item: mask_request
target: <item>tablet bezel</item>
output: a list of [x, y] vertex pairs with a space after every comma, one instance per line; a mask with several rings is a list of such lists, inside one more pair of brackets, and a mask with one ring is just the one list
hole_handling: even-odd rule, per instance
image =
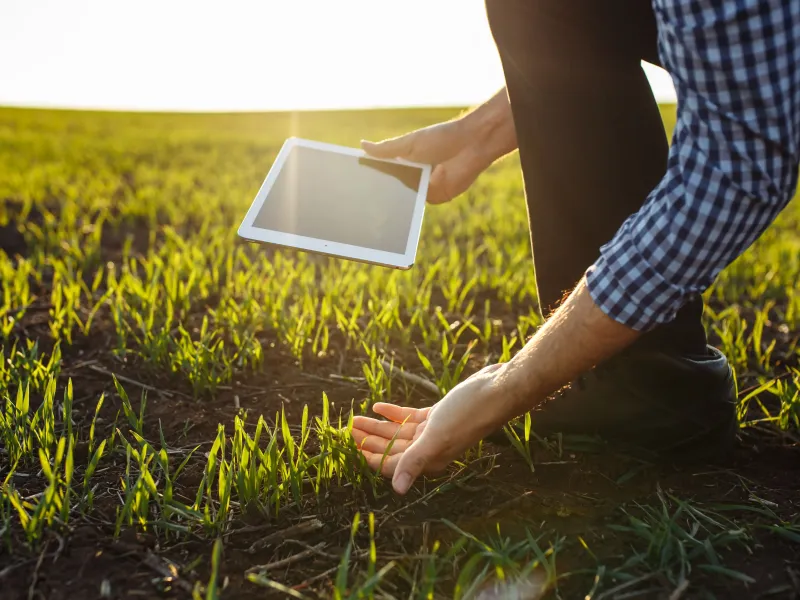
[[[376, 159], [360, 149], [295, 137], [291, 137], [285, 141], [238, 230], [239, 236], [250, 241], [266, 243], [291, 248], [372, 264], [409, 270], [414, 264], [421, 230], [431, 169], [430, 165], [398, 159]], [[254, 227], [253, 224], [288, 157], [292, 149], [299, 146], [357, 157], [368, 157], [375, 160], [420, 168], [422, 173], [411, 221], [405, 253], [396, 253], [373, 249], [273, 230]]]

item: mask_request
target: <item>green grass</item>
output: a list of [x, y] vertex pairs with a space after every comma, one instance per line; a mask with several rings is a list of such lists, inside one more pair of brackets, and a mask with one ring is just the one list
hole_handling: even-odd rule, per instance
[[[91, 524], [111, 543], [132, 532], [152, 536], [164, 552], [182, 545], [192, 547], [197, 568], [186, 568], [195, 599], [268, 592], [298, 597], [373, 598], [472, 597], [479, 586], [522, 585], [533, 572], [549, 594], [597, 598], [685, 586], [731, 580], [746, 587], [754, 577], [726, 564], [726, 551], [758, 554], [760, 534], [794, 545], [800, 540], [796, 505], [747, 501], [708, 508], [651, 486], [629, 507], [617, 511], [612, 525], [595, 522], [591, 531], [625, 540], [620, 551], [604, 554], [582, 536], [566, 536], [551, 524], [518, 522], [511, 535], [473, 533], [443, 508], [474, 489], [520, 485], [520, 479], [493, 484], [497, 468], [518, 464], [532, 478], [541, 467], [539, 457], [557, 447], [554, 463], [573, 461], [559, 443], [548, 445], [508, 430], [514, 451], [471, 452], [448, 476], [424, 483], [417, 501], [399, 502], [366, 465], [347, 433], [352, 413], [364, 413], [378, 400], [428, 404], [431, 395], [396, 374], [402, 370], [427, 378], [442, 395], [482, 365], [508, 360], [540, 324], [517, 156], [491, 167], [463, 197], [445, 206], [428, 208], [416, 267], [405, 272], [254, 246], [236, 239], [235, 229], [285, 137], [296, 135], [354, 146], [362, 136], [376, 139], [451, 117], [456, 109], [248, 115], [153, 115], [2, 109], [0, 113], [0, 239], [0, 317], [0, 579], [35, 566], [14, 557], [45, 555], [82, 525]], [[742, 432], [786, 449], [800, 441], [800, 206], [795, 200], [763, 238], [724, 272], [707, 294], [706, 324], [715, 344], [727, 354], [737, 374]], [[309, 554], [297, 578], [269, 570], [252, 572], [227, 549], [247, 527], [266, 526], [278, 531], [314, 516], [326, 519], [325, 549]], [[396, 528], [397, 513], [410, 520], [414, 535]], [[292, 554], [279, 543], [263, 561]], [[426, 539], [430, 520], [438, 522], [437, 540]], [[306, 406], [285, 402], [289, 391], [298, 393]], [[555, 561], [566, 551], [569, 558], [566, 572]], [[664, 120], [671, 127], [674, 112], [666, 106]], [[238, 409], [239, 397], [258, 400]], [[181, 401], [175, 415], [163, 407]]]

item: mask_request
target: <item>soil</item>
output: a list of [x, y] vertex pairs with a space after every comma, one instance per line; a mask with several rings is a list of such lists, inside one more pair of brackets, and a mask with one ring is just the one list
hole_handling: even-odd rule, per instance
[[[338, 487], [301, 515], [286, 509], [279, 519], [249, 514], [231, 524], [220, 569], [227, 598], [285, 597], [247, 582], [242, 574], [252, 565], [269, 563], [296, 554], [309, 545], [325, 543], [324, 553], [271, 572], [271, 577], [306, 593], [326, 593], [335, 574], [319, 575], [335, 567], [347, 541], [354, 511], [374, 510], [376, 517], [376, 538], [379, 560], [415, 553], [436, 539], [453, 539], [454, 533], [441, 519], [446, 518], [468, 532], [492, 536], [498, 530], [513, 539], [520, 538], [524, 527], [546, 534], [542, 543], [564, 535], [569, 542], [556, 559], [560, 574], [589, 569], [558, 582], [562, 598], [583, 597], [591, 587], [595, 562], [576, 540], [579, 535], [605, 565], [621, 564], [634, 539], [607, 528], [608, 523], [625, 523], [620, 506], [636, 507], [633, 502], [654, 503], [657, 486], [682, 498], [711, 503], [746, 503], [753, 495], [768, 501], [786, 519], [800, 512], [800, 446], [795, 438], [783, 437], [769, 430], [743, 430], [737, 449], [722, 463], [681, 469], [647, 466], [618, 455], [566, 452], [560, 456], [537, 448], [535, 472], [509, 447], [487, 444], [482, 458], [469, 466], [469, 479], [460, 478], [433, 495], [428, 493], [444, 481], [425, 481], [402, 500], [384, 486], [374, 498], [372, 491]], [[334, 341], [328, 356], [305, 356], [302, 366], [276, 340], [262, 339], [266, 359], [258, 372], [241, 373], [213, 397], [194, 399], [188, 382], [159, 373], [137, 360], [120, 361], [113, 356], [112, 329], [100, 319], [90, 339], [77, 338], [73, 345], [63, 348], [62, 383], [71, 377], [75, 391], [75, 427], [87, 428], [100, 393], [106, 394], [100, 428], [108, 432], [122, 406], [109, 373], [126, 378], [122, 383], [137, 408], [142, 384], [153, 388], [147, 394], [145, 438], [158, 440], [159, 426], [170, 445], [178, 448], [207, 447], [221, 422], [231, 432], [236, 414], [235, 397], [252, 422], [261, 413], [269, 424], [283, 407], [291, 423], [299, 423], [304, 404], [312, 415], [319, 413], [323, 391], [343, 414], [367, 396], [367, 387], [356, 379], [362, 372], [357, 352], [341, 357]], [[0, 550], [0, 598], [187, 598], [195, 581], [207, 582], [212, 542], [191, 536], [157, 540], [154, 536], [125, 530], [117, 541], [113, 537], [114, 510], [120, 501], [103, 490], [114, 485], [123, 470], [118, 456], [97, 477], [101, 484], [95, 510], [57, 533], [53, 530], [36, 553], [27, 550], [19, 530], [4, 534], [14, 539], [11, 553], [5, 543]], [[750, 586], [697, 572], [689, 574], [690, 587], [678, 598], [700, 597], [703, 589], [723, 598], [756, 598], [773, 591], [776, 598], [800, 598], [800, 546], [765, 530], [747, 548], [734, 547], [725, 553], [725, 564], [757, 579]], [[320, 518], [323, 528], [250, 554], [247, 550], [254, 541], [311, 517]], [[38, 339], [43, 351], [49, 351], [46, 309], [29, 311], [15, 333], [19, 338]], [[178, 492], [193, 493], [203, 461], [199, 456], [181, 477]], [[0, 231], [4, 249], [24, 253], [24, 241]], [[665, 597], [666, 583], [654, 580], [654, 592], [637, 597]], [[109, 257], [119, 251], [118, 238], [109, 234]], [[421, 389], [411, 394], [423, 406], [432, 402]], [[409, 595], [399, 577], [397, 597]], [[14, 481], [23, 494], [29, 491], [19, 477]], [[401, 390], [395, 390], [399, 403], [407, 400]], [[506, 317], [512, 320], [516, 307], [509, 307]], [[365, 549], [365, 537], [359, 536], [359, 550]], [[263, 526], [263, 530], [247, 533], [251, 526]], [[397, 357], [411, 366], [413, 357]], [[171, 563], [177, 576], [170, 576]]]

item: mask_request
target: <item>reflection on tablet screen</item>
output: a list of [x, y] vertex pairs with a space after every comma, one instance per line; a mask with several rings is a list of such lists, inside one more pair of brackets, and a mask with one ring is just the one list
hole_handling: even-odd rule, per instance
[[405, 253], [414, 209], [422, 174], [419, 168], [367, 158], [346, 155], [300, 146], [294, 146], [253, 223], [254, 227], [267, 229], [399, 254]]

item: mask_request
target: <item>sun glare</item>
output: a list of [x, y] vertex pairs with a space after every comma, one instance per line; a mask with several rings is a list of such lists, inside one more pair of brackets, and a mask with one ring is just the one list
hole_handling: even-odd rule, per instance
[[[224, 5], [204, 0], [163, 2], [144, 0], [133, 5], [95, 0], [74, 2], [7, 0], [0, 4], [0, 104], [158, 110], [257, 110], [426, 105], [462, 105], [480, 102], [503, 85], [502, 71], [486, 20], [483, 0], [410, 0], [400, 3], [349, 0], [335, 3], [305, 0], [289, 2], [235, 0]], [[664, 73], [651, 69], [658, 94], [669, 96], [671, 83]]]

